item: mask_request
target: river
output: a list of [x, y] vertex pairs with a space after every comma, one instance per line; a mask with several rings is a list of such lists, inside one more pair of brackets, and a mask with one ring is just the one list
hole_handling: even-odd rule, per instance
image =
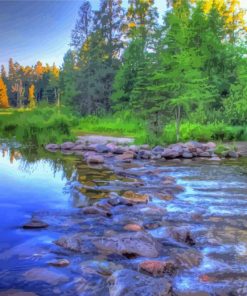
[[[82, 160], [81, 156], [54, 154], [30, 147], [22, 147], [16, 143], [1, 141], [0, 148], [0, 215], [1, 219], [0, 236], [0, 295], [28, 296], [67, 295], [93, 295], [108, 296], [109, 292], [107, 279], [111, 273], [119, 268], [137, 269], [138, 264], [144, 260], [141, 256], [127, 258], [116, 254], [112, 255], [85, 251], [79, 254], [60, 248], [53, 242], [63, 236], [78, 233], [85, 235], [110, 235], [122, 231], [122, 225], [127, 218], [133, 223], [142, 222], [150, 216], [145, 214], [146, 208], [140, 208], [143, 216], [134, 217], [132, 210], [115, 214], [119, 218], [98, 217], [80, 214], [82, 208], [109, 196], [110, 192], [122, 194], [129, 185], [133, 190], [133, 184], [141, 182], [140, 193], [148, 193], [152, 198], [152, 206], [165, 211], [163, 215], [157, 214], [157, 220], [152, 214], [146, 222], [158, 225], [151, 227], [146, 227], [144, 231], [162, 244], [161, 255], [154, 260], [168, 258], [171, 252], [188, 249], [179, 239], [170, 239], [170, 234], [175, 231], [188, 230], [193, 238], [193, 243], [189, 248], [195, 250], [201, 257], [199, 264], [192, 263], [171, 275], [166, 275], [173, 288], [167, 295], [241, 295], [247, 295], [247, 159], [220, 161], [194, 160], [158, 162], [138, 161], [128, 164], [89, 167]], [[169, 197], [159, 198], [162, 191], [160, 185], [166, 176], [175, 177], [178, 191], [173, 188]], [[45, 229], [23, 229], [22, 226], [32, 218], [36, 216], [48, 223], [49, 227]], [[61, 258], [69, 259], [70, 264], [65, 267], [52, 266], [48, 263]], [[118, 174], [119, 170], [126, 173]], [[185, 189], [180, 193], [180, 187]]]

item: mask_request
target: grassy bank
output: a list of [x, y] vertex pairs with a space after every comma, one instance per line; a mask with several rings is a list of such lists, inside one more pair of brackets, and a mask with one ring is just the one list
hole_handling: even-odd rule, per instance
[[19, 110], [8, 110], [0, 112], [0, 132], [3, 137], [15, 137], [17, 141], [34, 144], [39, 146], [45, 144], [49, 142], [54, 142], [56, 143], [75, 138], [72, 132], [72, 127], [78, 125], [78, 119], [68, 114], [67, 110], [61, 110], [54, 107], [42, 107], [32, 110], [25, 109]]
[[[101, 117], [90, 116], [81, 118], [72, 115], [68, 109], [47, 106], [43, 106], [33, 110], [25, 109], [18, 110], [12, 109], [4, 110], [0, 110], [0, 132], [3, 137], [14, 137], [21, 142], [32, 143], [39, 146], [50, 142], [59, 143], [69, 140], [75, 139], [77, 135], [89, 134], [92, 133], [104, 135], [133, 137], [137, 144], [150, 143], [150, 144], [163, 143], [172, 143], [176, 142], [176, 132], [175, 123], [170, 123], [165, 126], [163, 134], [159, 139], [153, 139], [149, 137], [145, 123], [134, 116], [126, 115], [121, 114]], [[219, 123], [205, 125], [187, 122], [181, 123], [180, 137], [180, 141], [196, 140], [201, 141], [218, 141], [222, 142], [229, 141], [247, 141], [247, 127], [239, 126], [229, 126]]]

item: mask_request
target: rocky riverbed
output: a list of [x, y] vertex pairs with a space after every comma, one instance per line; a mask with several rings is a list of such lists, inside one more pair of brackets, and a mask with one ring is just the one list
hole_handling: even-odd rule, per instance
[[[240, 172], [237, 183], [231, 182], [231, 175], [234, 171], [234, 163], [230, 166], [214, 153], [215, 143], [204, 144], [193, 142], [151, 149], [147, 146], [128, 146], [117, 143], [91, 143], [80, 138], [76, 143], [67, 142], [62, 145], [50, 144], [45, 148], [54, 153], [60, 150], [67, 155], [74, 154], [85, 160], [74, 163], [79, 174], [67, 183], [68, 190], [77, 196], [74, 209], [55, 211], [38, 211], [22, 225], [23, 231], [37, 232], [37, 236], [42, 235], [44, 242], [38, 247], [34, 245], [27, 250], [24, 244], [1, 254], [0, 260], [9, 256], [37, 256], [43, 258], [39, 263], [20, 273], [16, 279], [16, 286], [13, 290], [6, 284], [11, 275], [7, 274], [0, 290], [0, 295], [29, 296], [42, 295], [129, 296], [139, 295], [148, 296], [168, 296], [247, 295], [246, 274], [247, 227], [246, 220], [247, 213], [243, 208], [247, 203], [244, 197], [247, 192], [247, 187], [245, 183], [246, 171]], [[44, 234], [53, 233], [54, 240], [45, 242]], [[224, 155], [224, 157], [238, 157], [237, 152]]]

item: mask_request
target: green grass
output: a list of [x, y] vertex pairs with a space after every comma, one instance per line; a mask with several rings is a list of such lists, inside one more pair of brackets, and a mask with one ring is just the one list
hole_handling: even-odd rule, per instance
[[112, 116], [99, 117], [93, 116], [89, 116], [79, 119], [79, 125], [74, 129], [73, 129], [76, 134], [79, 135], [90, 133], [113, 136], [120, 136], [133, 137], [137, 143], [144, 143], [147, 137], [147, 133], [145, 127], [145, 123], [139, 120], [129, 116], [114, 115]]
[[[128, 113], [122, 114], [109, 115], [104, 117], [88, 116], [83, 118], [74, 116], [68, 108], [59, 108], [52, 106], [40, 106], [34, 110], [26, 109], [14, 109], [0, 110], [0, 134], [4, 137], [15, 137], [20, 143], [31, 143], [40, 146], [49, 143], [60, 143], [64, 141], [73, 140], [79, 135], [88, 134], [95, 134], [126, 137], [134, 137], [135, 143], [140, 144], [148, 143], [153, 145], [163, 143], [167, 144], [176, 142], [176, 130], [174, 121], [168, 124], [164, 127], [163, 135], [157, 139], [148, 134], [145, 122]], [[181, 124], [180, 137], [180, 141], [183, 142], [191, 140], [195, 140], [204, 142], [209, 141], [226, 142], [243, 141], [247, 141], [247, 127], [239, 126], [228, 126], [222, 123], [204, 125], [195, 123], [184, 122]], [[221, 146], [219, 150], [223, 149]]]
[[74, 139], [73, 133], [71, 131], [72, 126], [78, 125], [78, 120], [74, 117], [54, 107], [41, 107], [33, 110], [24, 109], [20, 111], [21, 110], [11, 110], [10, 114], [4, 112], [4, 114], [0, 114], [0, 132], [3, 137], [15, 137], [17, 141], [22, 143], [33, 144], [40, 146], [46, 144], [50, 142], [59, 143], [66, 140]]

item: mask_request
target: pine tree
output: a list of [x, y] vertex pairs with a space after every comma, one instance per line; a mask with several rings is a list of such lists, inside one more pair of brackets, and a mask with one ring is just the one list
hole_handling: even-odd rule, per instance
[[0, 108], [8, 108], [9, 106], [9, 104], [7, 92], [7, 88], [5, 84], [4, 83], [2, 78], [0, 78]]

